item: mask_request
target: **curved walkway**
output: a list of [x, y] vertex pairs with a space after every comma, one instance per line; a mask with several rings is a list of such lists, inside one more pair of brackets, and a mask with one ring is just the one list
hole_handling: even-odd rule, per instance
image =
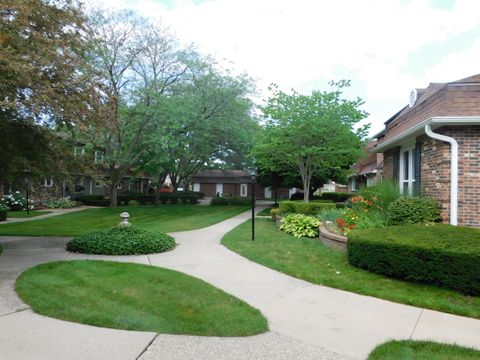
[[[252, 262], [223, 247], [219, 242], [224, 234], [250, 218], [248, 212], [203, 229], [172, 234], [180, 245], [175, 250], [167, 253], [144, 256], [113, 257], [105, 256], [90, 256], [65, 252], [64, 247], [67, 238], [0, 237], [5, 252], [0, 259], [0, 358], [17, 359], [183, 359], [286, 359], [362, 359], [378, 344], [391, 339], [429, 339], [480, 348], [480, 320], [471, 319], [413, 307], [316, 285], [290, 277]], [[218, 338], [164, 335], [99, 328], [51, 319], [34, 313], [18, 299], [13, 289], [14, 280], [21, 271], [35, 264], [53, 260], [86, 258], [136, 262], [174, 269], [202, 279], [244, 300], [261, 311], [268, 319], [271, 332], [258, 336], [243, 338]]]

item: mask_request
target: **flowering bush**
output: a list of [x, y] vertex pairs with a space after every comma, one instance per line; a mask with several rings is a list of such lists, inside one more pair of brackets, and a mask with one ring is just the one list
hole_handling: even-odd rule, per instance
[[48, 201], [46, 205], [46, 207], [52, 209], [61, 208], [65, 209], [69, 208], [73, 208], [77, 206], [77, 204], [75, 201], [71, 200], [68, 198], [60, 198], [58, 199], [53, 199]]
[[[1, 200], [0, 203], [5, 206], [11, 211], [26, 211], [27, 209], [27, 202], [25, 198], [21, 195], [19, 191], [16, 191], [15, 193], [8, 195], [4, 195]], [[30, 209], [33, 209], [32, 201], [30, 199]]]

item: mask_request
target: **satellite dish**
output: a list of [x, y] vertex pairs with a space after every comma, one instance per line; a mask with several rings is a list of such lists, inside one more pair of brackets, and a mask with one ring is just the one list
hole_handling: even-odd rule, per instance
[[414, 105], [417, 99], [417, 91], [418, 90], [414, 89], [410, 92], [409, 99], [409, 106], [411, 109]]

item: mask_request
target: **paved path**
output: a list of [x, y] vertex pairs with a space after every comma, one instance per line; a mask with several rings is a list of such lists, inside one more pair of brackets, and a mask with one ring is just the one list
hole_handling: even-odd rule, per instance
[[37, 220], [65, 214], [84, 210], [93, 208], [97, 208], [96, 207], [90, 206], [79, 206], [81, 207], [77, 207], [69, 209], [45, 209], [51, 213], [40, 215], [28, 218], [7, 218], [7, 220], [2, 222], [0, 222], [0, 225], [9, 223], [18, 222], [23, 222]]
[[[67, 238], [2, 237], [0, 241], [6, 250], [0, 258], [0, 354], [0, 359], [138, 359], [142, 360], [159, 359], [175, 360], [202, 359], [232, 360], [237, 359], [362, 359], [378, 344], [390, 339], [430, 339], [480, 348], [480, 321], [394, 303], [308, 283], [282, 274], [252, 262], [219, 245], [224, 234], [249, 218], [249, 214], [245, 213], [204, 229], [172, 234], [180, 245], [173, 251], [157, 255], [120, 257], [94, 256], [67, 253], [63, 248]], [[244, 300], [261, 311], [268, 319], [271, 332], [258, 336], [243, 338], [221, 338], [161, 335], [145, 332], [124, 331], [99, 328], [47, 318], [33, 313], [17, 298], [13, 288], [14, 280], [22, 270], [40, 262], [63, 259], [81, 259], [85, 258], [104, 259], [144, 263], [174, 269], [202, 279]]]

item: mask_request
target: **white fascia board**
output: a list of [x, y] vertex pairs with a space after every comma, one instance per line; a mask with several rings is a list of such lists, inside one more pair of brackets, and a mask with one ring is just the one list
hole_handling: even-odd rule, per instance
[[425, 133], [425, 125], [430, 123], [433, 129], [438, 128], [442, 126], [457, 126], [480, 125], [480, 116], [463, 116], [455, 117], [447, 116], [445, 117], [432, 117], [425, 120], [395, 137], [370, 149], [369, 153], [378, 153], [383, 152], [404, 142], [407, 138], [415, 136], [415, 137]]

